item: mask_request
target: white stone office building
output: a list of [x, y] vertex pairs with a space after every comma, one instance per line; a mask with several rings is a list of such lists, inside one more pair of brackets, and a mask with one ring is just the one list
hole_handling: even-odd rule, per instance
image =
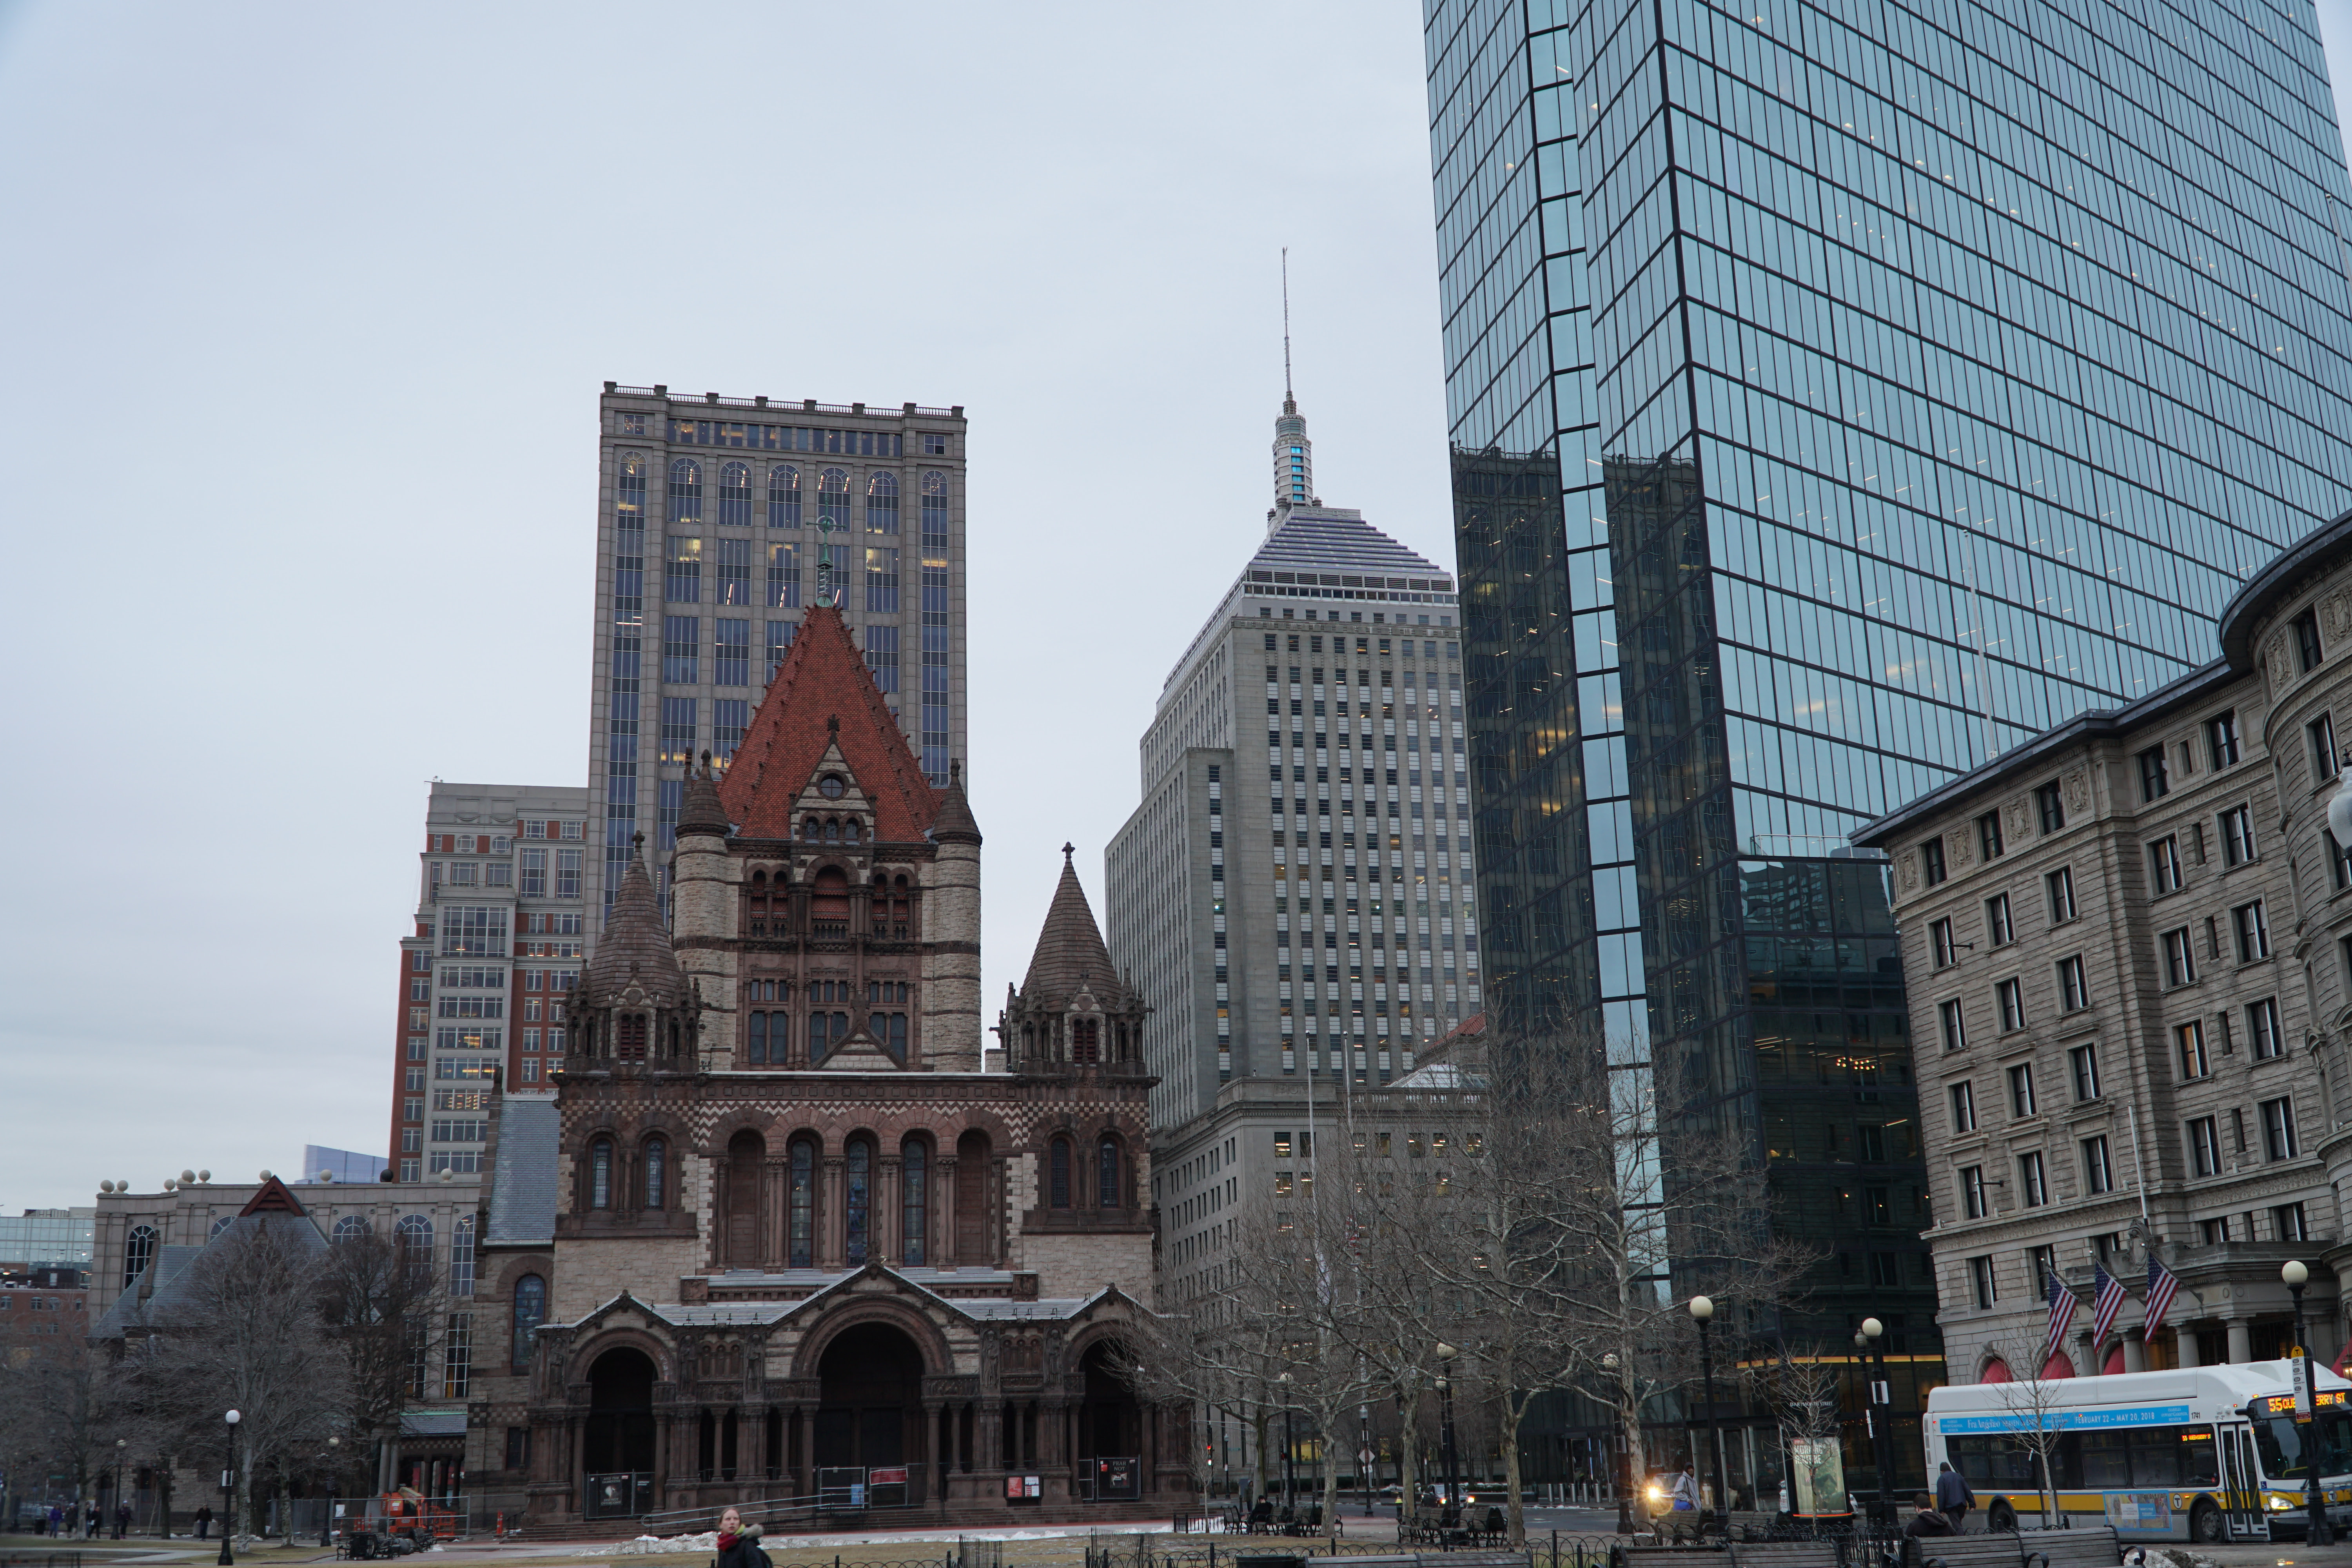
[[[1933, 1207], [1931, 1242], [1948, 1369], [1958, 1384], [2030, 1375], [2042, 1357], [2052, 1270], [2083, 1300], [2072, 1333], [2047, 1364], [2062, 1375], [2272, 1359], [2293, 1341], [2293, 1305], [2279, 1269], [2291, 1258], [2309, 1265], [2313, 1349], [2337, 1356], [2352, 1249], [2352, 864], [2326, 825], [2352, 717], [2352, 514], [2305, 538], [2250, 580], [2220, 616], [2220, 658], [2125, 708], [2083, 713], [1874, 823], [1855, 838], [1891, 856]], [[2101, 1263], [2132, 1291], [2106, 1343], [2090, 1342], [2093, 1269]], [[2150, 1249], [2179, 1280], [2161, 1332], [2143, 1332]]]
[[435, 783], [430, 789], [415, 918], [400, 946], [400, 992], [387, 1170], [409, 1183], [447, 1171], [470, 1175], [479, 1171], [494, 1073], [519, 1093], [544, 1093], [565, 1050], [563, 1006], [578, 978], [590, 925], [587, 879], [593, 861], [589, 791], [577, 787]]
[[1341, 1074], [1350, 1085], [1376, 1085], [1411, 1068], [1415, 1050], [1480, 1010], [1457, 601], [1451, 574], [1366, 523], [1357, 510], [1325, 507], [1314, 496], [1304, 421], [1287, 400], [1275, 443], [1276, 500], [1266, 538], [1170, 675], [1140, 748], [1142, 802], [1107, 849], [1107, 940], [1115, 959], [1156, 1005], [1144, 1028], [1155, 1127], [1171, 1127], [1205, 1112], [1223, 1082], [1253, 1076]]
[[672, 395], [667, 387], [605, 384], [599, 406], [599, 473], [589, 784], [599, 824], [588, 877], [589, 908], [604, 910], [639, 830], [648, 837], [656, 864], [667, 864], [688, 761], [707, 749], [724, 766], [809, 605], [824, 595], [838, 605], [932, 786], [945, 787], [950, 760], [966, 758], [964, 421], [963, 409]]

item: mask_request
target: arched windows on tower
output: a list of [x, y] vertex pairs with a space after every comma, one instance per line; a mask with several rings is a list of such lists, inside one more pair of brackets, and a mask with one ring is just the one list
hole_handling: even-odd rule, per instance
[[768, 525], [772, 528], [788, 527], [798, 528], [802, 523], [801, 474], [797, 468], [791, 465], [779, 465], [771, 468], [768, 479]]
[[814, 1266], [814, 1229], [815, 1190], [815, 1146], [813, 1141], [805, 1137], [794, 1139], [790, 1146], [787, 1251], [789, 1268], [807, 1268]]
[[834, 529], [845, 531], [851, 526], [849, 478], [845, 470], [828, 467], [819, 476], [817, 500], [820, 527], [828, 522]]
[[678, 458], [670, 464], [668, 488], [668, 520], [672, 521], [699, 521], [702, 514], [702, 484], [700, 466], [691, 458]]
[[1066, 1138], [1057, 1137], [1051, 1142], [1049, 1162], [1049, 1200], [1051, 1208], [1064, 1210], [1072, 1207], [1072, 1175], [1073, 1152], [1071, 1143]]
[[510, 1368], [516, 1374], [527, 1372], [531, 1362], [536, 1328], [546, 1320], [547, 1299], [545, 1279], [538, 1274], [526, 1274], [517, 1280], [513, 1292], [511, 1321]]
[[1105, 1210], [1122, 1207], [1121, 1190], [1120, 1150], [1118, 1140], [1106, 1134], [1100, 1141], [1097, 1151], [1097, 1205]]
[[926, 551], [945, 550], [948, 545], [949, 521], [947, 476], [940, 471], [925, 471], [920, 479], [921, 528], [923, 535], [923, 547]]
[[851, 1268], [862, 1267], [868, 1259], [870, 1235], [870, 1205], [874, 1145], [861, 1136], [851, 1140], [845, 1150], [843, 1196], [846, 1262]]
[[896, 476], [888, 471], [877, 470], [869, 475], [866, 508], [866, 529], [869, 533], [895, 535], [899, 532], [899, 487]]
[[917, 1268], [925, 1265], [928, 1258], [927, 1235], [929, 1214], [928, 1146], [920, 1137], [909, 1136], [903, 1141], [901, 1150], [902, 1212], [901, 1222], [901, 1262]]
[[722, 464], [719, 475], [718, 510], [717, 522], [723, 527], [750, 527], [752, 522], [751, 469], [748, 464], [738, 461]]
[[609, 1139], [599, 1138], [592, 1143], [589, 1153], [588, 1206], [593, 1209], [610, 1209], [613, 1205], [614, 1145]]
[[157, 1233], [152, 1226], [142, 1224], [133, 1228], [127, 1238], [122, 1288], [128, 1289], [152, 1263], [156, 1245]]
[[665, 1140], [657, 1137], [648, 1140], [644, 1146], [643, 1160], [644, 1207], [648, 1210], [662, 1210], [666, 1205], [667, 1166], [667, 1151]]

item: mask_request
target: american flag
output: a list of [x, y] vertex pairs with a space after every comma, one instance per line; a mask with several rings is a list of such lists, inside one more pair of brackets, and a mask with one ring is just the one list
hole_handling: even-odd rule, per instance
[[2148, 1274], [2144, 1333], [2155, 1331], [2162, 1322], [2178, 1289], [2178, 1280], [2158, 1260], [2151, 1250], [2148, 1259]]
[[2128, 1298], [2128, 1292], [2119, 1280], [2106, 1272], [2102, 1265], [2095, 1264], [2095, 1284], [2094, 1339], [2095, 1347], [2104, 1347], [2116, 1314]]
[[2049, 1315], [2045, 1359], [2059, 1351], [2079, 1307], [2078, 1300], [2064, 1286], [2057, 1270], [2053, 1267], [2049, 1273]]

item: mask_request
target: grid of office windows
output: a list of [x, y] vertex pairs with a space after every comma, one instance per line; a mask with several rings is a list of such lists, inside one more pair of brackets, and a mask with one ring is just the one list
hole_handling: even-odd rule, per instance
[[[1458, 526], [1473, 511], [1465, 453], [1556, 464], [1564, 513], [1562, 647], [1580, 693], [1606, 690], [1625, 728], [1580, 716], [1594, 920], [1605, 919], [1602, 780], [1624, 795], [1646, 921], [1635, 960], [1655, 1033], [1706, 1044], [1732, 1095], [1771, 1034], [1754, 1000], [1859, 995], [1801, 1023], [1822, 1048], [1857, 1027], [1878, 1062], [1902, 1016], [1877, 870], [1834, 860], [1857, 825], [2080, 710], [2150, 691], [2204, 655], [2210, 618], [2250, 570], [2346, 505], [2352, 320], [2336, 215], [2351, 197], [2310, 18], [2297, 15], [2245, 39], [2258, 61], [2169, 47], [2143, 16], [2001, 0], [1960, 36], [1903, 6], [1737, 8], [1608, 0], [1425, 0], [1431, 122]], [[1855, 1249], [1832, 1205], [1806, 1205], [1840, 1269]], [[1817, 909], [1779, 891], [1810, 862], [1835, 889]], [[1864, 1271], [1853, 1267], [1813, 1303], [1841, 1322]], [[1561, 983], [1598, 1004], [1599, 964], [1562, 969]], [[2232, 38], [2243, 25], [2208, 0], [2186, 7]], [[1484, 571], [1465, 531], [1465, 598], [1475, 605]], [[1890, 1123], [1911, 1117], [1908, 1085], [1886, 1084]], [[1752, 1110], [1777, 1152], [1772, 1089]]]
[[[659, 388], [607, 388], [603, 457], [610, 500], [599, 531], [611, 596], [600, 614], [598, 668], [603, 686], [592, 731], [593, 771], [602, 782], [604, 854], [590, 869], [597, 900], [608, 908], [635, 836], [657, 811], [661, 783], [681, 778], [685, 761], [707, 747], [723, 767], [789, 644], [802, 610], [823, 591], [843, 610], [933, 784], [941, 784], [962, 745], [963, 624], [961, 568], [961, 410], [905, 408], [911, 425], [951, 419], [955, 431], [848, 429], [665, 416]], [[923, 601], [901, 587], [901, 505], [919, 515]], [[913, 653], [919, 626], [924, 673], [919, 708], [898, 708], [903, 647]], [[887, 406], [808, 406], [807, 412], [855, 421], [900, 417]], [[647, 626], [648, 573], [655, 616]]]

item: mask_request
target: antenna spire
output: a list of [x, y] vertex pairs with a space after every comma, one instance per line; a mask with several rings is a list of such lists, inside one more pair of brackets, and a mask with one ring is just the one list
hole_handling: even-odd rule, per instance
[[1275, 505], [1268, 512], [1269, 533], [1278, 528], [1292, 508], [1321, 505], [1313, 491], [1311, 444], [1307, 437], [1305, 417], [1299, 414], [1293, 388], [1287, 279], [1287, 247], [1281, 249], [1285, 393], [1281, 413], [1276, 421], [1272, 454], [1276, 495]]
[[1295, 414], [1296, 410], [1292, 384], [1291, 349], [1286, 268], [1287, 247], [1281, 248], [1281, 268], [1286, 390], [1285, 412]]

